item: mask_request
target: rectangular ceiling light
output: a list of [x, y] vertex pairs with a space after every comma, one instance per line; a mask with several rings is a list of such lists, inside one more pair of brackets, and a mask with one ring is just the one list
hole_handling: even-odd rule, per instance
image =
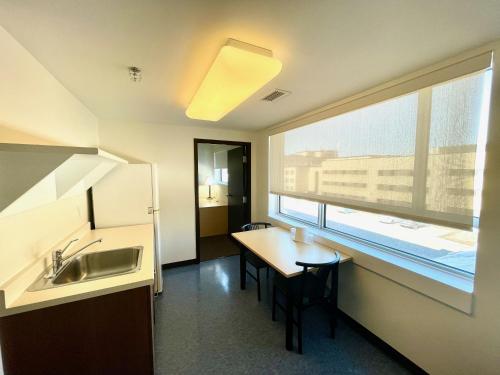
[[282, 66], [281, 62], [272, 56], [272, 51], [235, 40], [229, 39], [227, 43], [222, 47], [197, 91], [191, 101], [185, 113], [189, 118], [210, 121], [218, 121], [253, 94], [278, 74], [281, 70]]

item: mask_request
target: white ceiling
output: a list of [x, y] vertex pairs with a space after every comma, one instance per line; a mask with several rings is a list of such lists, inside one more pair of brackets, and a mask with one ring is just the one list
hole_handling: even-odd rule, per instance
[[[316, 108], [500, 37], [500, 1], [496, 0], [354, 0], [348, 1], [262, 0], [133, 0], [0, 0], [0, 24], [34, 55], [42, 64], [101, 119], [107, 120], [152, 122], [246, 129], [258, 129], [278, 123]], [[273, 50], [275, 56], [283, 62], [283, 69], [279, 76], [219, 122], [213, 123], [188, 119], [184, 114], [185, 108], [216, 54], [227, 38], [234, 38]], [[275, 88], [289, 90], [293, 94], [271, 104], [259, 100]], [[135, 84], [129, 80], [127, 69], [132, 64], [143, 69], [143, 82]]]

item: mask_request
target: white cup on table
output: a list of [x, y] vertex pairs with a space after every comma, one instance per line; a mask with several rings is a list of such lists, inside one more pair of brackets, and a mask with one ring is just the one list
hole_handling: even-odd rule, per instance
[[311, 233], [309, 233], [308, 229], [304, 227], [291, 227], [290, 230], [292, 239], [297, 242], [310, 243], [312, 243], [313, 239], [313, 237]]

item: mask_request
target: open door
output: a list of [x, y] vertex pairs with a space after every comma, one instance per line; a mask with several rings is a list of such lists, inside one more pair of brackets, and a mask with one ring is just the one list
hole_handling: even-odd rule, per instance
[[251, 217], [251, 143], [247, 142], [201, 139], [194, 139], [194, 162], [196, 245], [196, 258], [188, 261], [196, 263], [239, 254], [239, 248], [230, 235], [232, 233], [241, 231], [241, 226], [249, 222]]
[[247, 167], [248, 166], [247, 159], [246, 146], [241, 146], [228, 151], [228, 229], [229, 233], [232, 233], [241, 231], [241, 226], [249, 222], [250, 222], [249, 195], [249, 189], [247, 185], [249, 171]]

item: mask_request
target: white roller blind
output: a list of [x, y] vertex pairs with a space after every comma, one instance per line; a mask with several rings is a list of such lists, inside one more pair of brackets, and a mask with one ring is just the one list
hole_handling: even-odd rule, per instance
[[297, 118], [288, 122], [283, 126], [273, 129], [271, 133], [275, 134], [301, 126], [329, 118], [387, 100], [420, 90], [424, 88], [428, 87], [458, 78], [487, 69], [491, 66], [492, 56], [492, 51], [477, 55], [447, 66], [424, 73], [412, 76], [411, 78], [399, 79], [396, 84], [383, 85], [382, 88], [376, 88], [354, 96], [348, 99], [340, 101], [331, 106], [327, 106], [304, 116]]
[[484, 70], [473, 74], [429, 87], [424, 87], [414, 92], [271, 136], [270, 141], [270, 191], [275, 194], [297, 197], [336, 205], [412, 218], [417, 220], [437, 222], [455, 226], [472, 226], [475, 197], [478, 193], [477, 176], [483, 172], [478, 167], [476, 156], [478, 132], [487, 120], [485, 103], [489, 103], [489, 71]]

